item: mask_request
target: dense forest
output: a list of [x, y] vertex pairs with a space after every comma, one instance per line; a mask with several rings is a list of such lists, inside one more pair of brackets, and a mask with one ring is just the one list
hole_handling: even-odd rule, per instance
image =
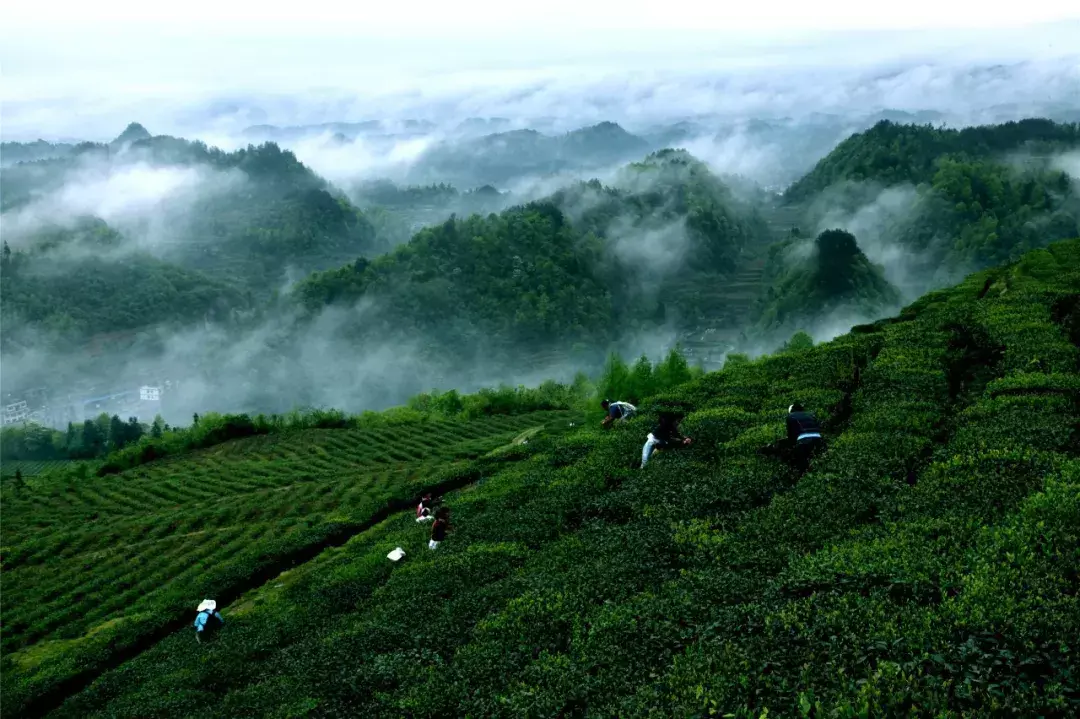
[[848, 138], [784, 193], [785, 202], [803, 207], [809, 224], [819, 226], [835, 220], [837, 213], [883, 215], [873, 222], [879, 244], [889, 246], [903, 254], [907, 275], [925, 279], [914, 287], [915, 294], [954, 280], [966, 272], [1014, 259], [1030, 249], [1080, 234], [1080, 198], [1075, 177], [1071, 178], [1054, 162], [1057, 157], [1080, 146], [1080, 125], [1033, 119], [999, 125], [951, 129], [880, 122], [871, 129]]
[[251, 292], [239, 285], [138, 252], [124, 252], [121, 235], [97, 218], [80, 218], [73, 227], [45, 227], [32, 237], [28, 249], [13, 251], [5, 240], [0, 261], [0, 273], [3, 277], [2, 340], [5, 351], [45, 344], [55, 349], [75, 348], [94, 335], [132, 332], [147, 327], [166, 329], [201, 321], [226, 323], [255, 305]]
[[841, 181], [872, 181], [887, 185], [902, 183], [918, 184], [932, 181], [942, 158], [1001, 161], [1010, 153], [1020, 157], [1045, 160], [1050, 154], [1080, 145], [1080, 124], [1058, 123], [1043, 119], [1029, 119], [1024, 121], [958, 129], [906, 124], [883, 120], [864, 132], [855, 134], [843, 141], [804, 176], [785, 191], [785, 197], [791, 201], [803, 202]]

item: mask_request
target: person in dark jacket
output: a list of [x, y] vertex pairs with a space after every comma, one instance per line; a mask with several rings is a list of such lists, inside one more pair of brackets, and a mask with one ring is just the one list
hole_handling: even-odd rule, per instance
[[671, 413], [661, 413], [658, 423], [648, 436], [642, 451], [642, 468], [644, 468], [654, 450], [659, 449], [667, 449], [679, 446], [687, 446], [693, 441], [689, 438], [682, 435], [679, 429], [680, 418], [676, 415]]
[[431, 531], [431, 537], [429, 543], [429, 549], [432, 550], [436, 549], [440, 542], [444, 540], [449, 527], [449, 510], [444, 507], [436, 511], [435, 518]]
[[787, 429], [787, 437], [789, 445], [794, 451], [799, 464], [805, 468], [811, 458], [820, 448], [822, 444], [821, 426], [814, 414], [808, 411], [799, 403], [795, 403], [790, 406], [786, 421]]

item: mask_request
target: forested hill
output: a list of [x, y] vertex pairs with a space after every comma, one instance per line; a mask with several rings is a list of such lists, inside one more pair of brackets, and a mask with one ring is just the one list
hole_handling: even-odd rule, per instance
[[[859, 247], [854, 236], [842, 230], [827, 230], [819, 235], [808, 249], [795, 240], [778, 243], [770, 248], [769, 272], [766, 276], [767, 287], [760, 321], [766, 331], [784, 328], [789, 336], [794, 330], [804, 328], [838, 310], [846, 310], [866, 316], [880, 316], [897, 308], [902, 302], [902, 293], [885, 279], [882, 268], [871, 263]], [[784, 261], [784, 254], [792, 256]], [[799, 255], [800, 248], [807, 254]]]
[[664, 304], [662, 289], [707, 272], [719, 280], [733, 272], [743, 252], [760, 249], [768, 242], [768, 230], [752, 208], [737, 201], [719, 179], [686, 153], [666, 152], [629, 166], [612, 188], [595, 181], [573, 185], [542, 201], [511, 208], [497, 215], [454, 218], [418, 233], [408, 244], [372, 261], [360, 260], [339, 269], [314, 275], [296, 287], [293, 294], [313, 313], [330, 304], [350, 305], [362, 298], [378, 304], [378, 312], [365, 313], [359, 332], [388, 333], [416, 330], [434, 342], [459, 348], [487, 338], [527, 347], [542, 343], [605, 345], [626, 332], [698, 316], [693, 302]]
[[255, 305], [251, 293], [223, 280], [155, 258], [151, 254], [123, 252], [124, 239], [101, 220], [84, 217], [72, 226], [44, 228], [34, 236], [34, 251], [12, 250], [5, 241], [0, 259], [0, 272], [4, 280], [0, 342], [7, 353], [29, 348], [76, 349], [94, 335], [133, 333], [148, 326], [168, 330], [203, 321], [227, 322], [235, 317], [235, 312], [249, 310]]
[[462, 185], [503, 184], [522, 177], [547, 175], [567, 171], [585, 171], [627, 162], [648, 152], [651, 147], [646, 140], [631, 134], [615, 123], [605, 122], [560, 135], [549, 135], [529, 129], [507, 131], [460, 142], [439, 144], [427, 151], [410, 171], [410, 180], [419, 182], [447, 181]]
[[1026, 251], [1080, 234], [1080, 180], [1063, 171], [1067, 154], [1080, 152], [1080, 125], [1035, 119], [959, 130], [882, 122], [847, 139], [783, 194], [785, 202], [804, 216], [805, 223], [816, 231], [838, 227], [852, 231], [875, 258], [889, 258], [887, 271], [904, 282], [912, 295], [952, 282], [965, 273], [1018, 258]]
[[[271, 143], [228, 152], [196, 142], [165, 136], [150, 137], [142, 127], [134, 126], [108, 145], [83, 144], [70, 157], [6, 166], [0, 173], [5, 214], [14, 220], [8, 226], [21, 227], [27, 222], [16, 222], [21, 215], [33, 217], [48, 212], [57, 223], [64, 222], [65, 201], [82, 193], [108, 193], [108, 202], [101, 203], [112, 225], [139, 249], [187, 269], [200, 270], [265, 298], [271, 291], [285, 284], [289, 274], [299, 276], [387, 250], [362, 212], [291, 153]], [[135, 196], [158, 187], [174, 187], [170, 194], [139, 203], [125, 196], [124, 183], [132, 183]], [[32, 243], [10, 235], [10, 243], [32, 249]]]
[[932, 181], [942, 158], [1001, 161], [1009, 153], [1021, 153], [1041, 157], [1080, 145], [1080, 124], [1058, 123], [1043, 119], [1028, 119], [1017, 122], [955, 129], [903, 124], [883, 120], [864, 132], [854, 134], [842, 142], [805, 175], [785, 191], [788, 201], [801, 202], [841, 181], [873, 181], [886, 185], [905, 183], [917, 184]]

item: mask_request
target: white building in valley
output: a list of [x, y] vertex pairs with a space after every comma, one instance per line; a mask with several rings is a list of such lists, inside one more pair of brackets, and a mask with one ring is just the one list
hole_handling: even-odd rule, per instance
[[3, 410], [3, 425], [9, 425], [27, 421], [30, 417], [30, 410], [27, 401], [23, 400], [6, 405]]

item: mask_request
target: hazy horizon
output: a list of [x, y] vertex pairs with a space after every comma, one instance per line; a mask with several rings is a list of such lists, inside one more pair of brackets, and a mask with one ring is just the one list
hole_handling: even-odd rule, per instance
[[669, 20], [661, 23], [645, 4], [618, 5], [627, 21], [601, 29], [596, 13], [576, 6], [567, 29], [551, 27], [545, 19], [559, 14], [556, 5], [547, 9], [527, 33], [497, 13], [483, 22], [494, 9], [477, 0], [467, 7], [486, 6], [470, 22], [467, 8], [447, 19], [435, 34], [430, 9], [415, 13], [420, 24], [405, 31], [403, 8], [374, 17], [362, 27], [352, 9], [333, 22], [317, 23], [319, 3], [287, 27], [274, 19], [246, 20], [215, 4], [218, 19], [191, 26], [197, 4], [181, 18], [157, 22], [153, 11], [112, 18], [108, 11], [75, 21], [39, 17], [40, 11], [20, 7], [0, 29], [4, 81], [1, 134], [5, 141], [110, 140], [133, 120], [155, 133], [215, 139], [257, 124], [289, 125], [411, 119], [456, 123], [471, 117], [505, 117], [522, 126], [546, 118], [560, 131], [608, 119], [638, 131], [650, 125], [708, 115], [733, 119], [944, 109], [962, 124], [981, 121], [979, 111], [1000, 103], [1054, 102], [1080, 107], [1080, 53], [1069, 40], [1080, 35], [1080, 11], [1059, 3], [1035, 3], [1024, 22], [981, 8], [961, 30], [947, 4], [935, 3], [936, 22], [912, 17], [910, 3], [902, 13], [874, 16], [854, 11], [855, 4], [837, 1], [816, 8], [818, 23], [796, 23], [807, 12], [787, 3], [770, 14], [707, 10], [677, 24], [674, 18], [685, 3], [665, 4]]

